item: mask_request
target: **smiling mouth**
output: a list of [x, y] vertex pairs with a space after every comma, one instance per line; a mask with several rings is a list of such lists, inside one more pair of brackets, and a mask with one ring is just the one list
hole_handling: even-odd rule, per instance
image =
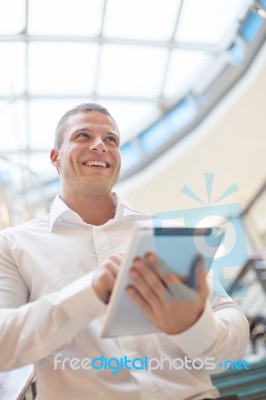
[[102, 161], [85, 161], [87, 162], [83, 162], [82, 164], [88, 167], [92, 167], [109, 168], [110, 166], [110, 164], [106, 163], [108, 162]]

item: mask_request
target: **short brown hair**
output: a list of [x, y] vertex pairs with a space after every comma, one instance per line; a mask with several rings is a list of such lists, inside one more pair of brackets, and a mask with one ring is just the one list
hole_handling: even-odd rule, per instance
[[118, 132], [119, 133], [118, 127], [116, 122], [115, 120], [106, 108], [96, 103], [84, 103], [77, 105], [72, 108], [65, 113], [61, 118], [58, 123], [55, 132], [55, 148], [59, 149], [61, 147], [63, 140], [63, 136], [65, 123], [66, 123], [70, 116], [80, 113], [85, 112], [90, 112], [95, 111], [109, 116], [114, 122]]

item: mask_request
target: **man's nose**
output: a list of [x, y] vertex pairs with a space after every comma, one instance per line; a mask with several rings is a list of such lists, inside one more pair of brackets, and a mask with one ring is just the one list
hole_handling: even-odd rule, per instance
[[101, 139], [96, 139], [90, 146], [90, 150], [93, 151], [106, 152], [107, 150], [105, 145]]

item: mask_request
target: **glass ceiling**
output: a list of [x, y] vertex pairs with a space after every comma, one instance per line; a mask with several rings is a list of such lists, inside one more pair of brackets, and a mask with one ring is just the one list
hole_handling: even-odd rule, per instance
[[[218, 57], [231, 43], [252, 0], [59, 0], [0, 0], [0, 169], [3, 181], [8, 174], [11, 180], [22, 179], [17, 169], [22, 169], [39, 181], [57, 175], [49, 162], [48, 153], [53, 144], [54, 129], [58, 120], [66, 110], [81, 102], [94, 101], [106, 106], [118, 122], [122, 136], [122, 142], [126, 143], [180, 100], [204, 77], [212, 71]], [[148, 137], [142, 136], [146, 147], [154, 145]]]

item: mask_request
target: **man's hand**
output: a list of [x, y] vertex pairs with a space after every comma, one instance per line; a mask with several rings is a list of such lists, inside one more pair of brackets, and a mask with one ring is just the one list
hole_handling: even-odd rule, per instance
[[106, 304], [108, 303], [112, 292], [117, 275], [121, 264], [123, 259], [123, 255], [114, 255], [109, 257], [99, 269], [95, 271], [95, 274], [93, 280], [92, 285], [98, 297]]
[[128, 287], [127, 291], [132, 300], [143, 310], [149, 320], [160, 330], [168, 334], [177, 334], [183, 332], [194, 324], [202, 314], [208, 294], [208, 288], [204, 269], [198, 269], [198, 292], [185, 285], [174, 273], [170, 273], [159, 275], [158, 266], [158, 260], [154, 253], [149, 253], [143, 259], [139, 258], [135, 258], [130, 272], [130, 276], [134, 283], [134, 285]]

